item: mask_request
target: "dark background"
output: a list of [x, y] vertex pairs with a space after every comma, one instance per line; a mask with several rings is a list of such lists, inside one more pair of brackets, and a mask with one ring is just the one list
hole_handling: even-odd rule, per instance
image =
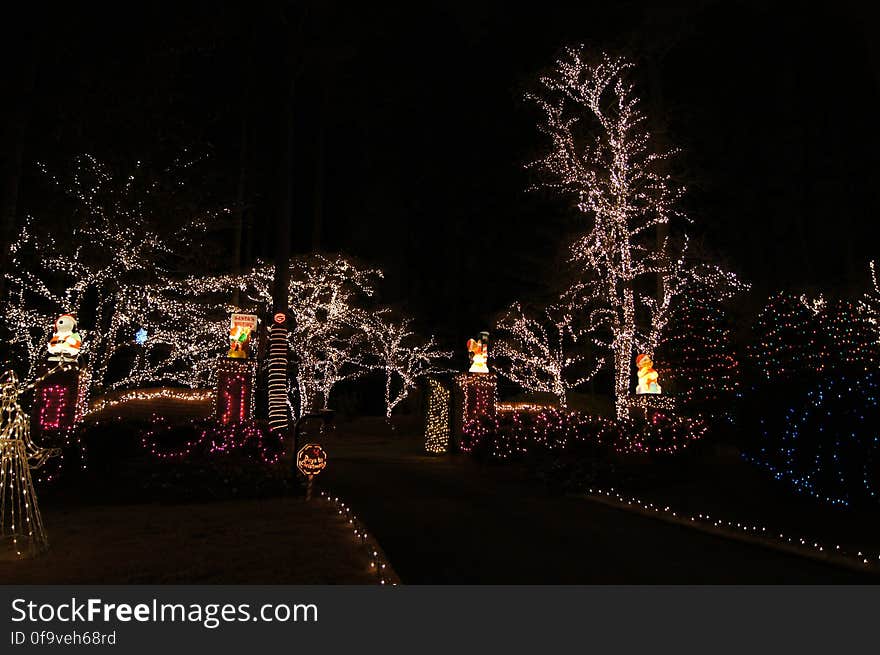
[[[244, 264], [273, 254], [273, 227], [285, 189], [292, 191], [292, 251], [343, 250], [387, 271], [382, 297], [416, 316], [422, 329], [456, 343], [487, 326], [495, 313], [516, 297], [539, 299], [551, 292], [564, 246], [579, 222], [564, 200], [526, 191], [530, 179], [523, 167], [545, 145], [535, 126], [537, 115], [521, 97], [564, 45], [581, 43], [631, 56], [639, 65], [636, 81], [660, 142], [678, 145], [699, 244], [754, 284], [751, 304], [777, 289], [821, 291], [856, 297], [864, 290], [877, 239], [880, 57], [875, 16], [857, 5], [837, 2], [823, 8], [758, 2], [703, 2], [672, 3], [540, 2], [521, 9], [502, 2], [419, 3], [404, 9], [370, 3], [154, 3], [69, 6], [4, 16], [3, 214], [7, 230], [26, 213], [46, 212], [46, 191], [33, 163], [39, 159], [58, 171], [77, 153], [89, 152], [116, 165], [167, 160], [185, 147], [205, 156], [187, 189], [194, 204], [245, 206]], [[226, 246], [232, 243], [232, 229], [223, 225], [205, 238]], [[293, 162], [289, 178], [281, 162], [289, 132]]]

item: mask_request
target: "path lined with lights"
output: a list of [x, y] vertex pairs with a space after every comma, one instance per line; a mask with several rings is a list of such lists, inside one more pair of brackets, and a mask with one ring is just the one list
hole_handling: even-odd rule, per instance
[[851, 583], [876, 581], [875, 576], [710, 533], [597, 503], [585, 503], [583, 496], [550, 496], [539, 483], [525, 479], [518, 467], [481, 466], [466, 456], [428, 456], [420, 452], [421, 442], [398, 433], [393, 437], [357, 435], [340, 430], [323, 443], [333, 461], [320, 482], [352, 504], [381, 543], [405, 584], [456, 583], [471, 584], [660, 583]]

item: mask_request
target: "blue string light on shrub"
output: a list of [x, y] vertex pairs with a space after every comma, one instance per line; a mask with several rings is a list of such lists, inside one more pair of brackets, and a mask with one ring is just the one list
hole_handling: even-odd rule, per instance
[[803, 405], [789, 408], [786, 412], [786, 427], [780, 435], [765, 429], [763, 448], [755, 455], [746, 458], [770, 472], [776, 480], [787, 483], [796, 490], [836, 506], [849, 506], [855, 503], [869, 503], [878, 501], [877, 489], [880, 479], [880, 432], [880, 380], [876, 373], [857, 379], [846, 376], [829, 377], [815, 389], [808, 392]]

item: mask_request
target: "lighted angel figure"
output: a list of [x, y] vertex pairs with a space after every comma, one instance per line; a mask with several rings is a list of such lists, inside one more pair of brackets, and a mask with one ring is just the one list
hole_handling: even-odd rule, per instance
[[82, 343], [81, 337], [76, 331], [77, 323], [75, 318], [70, 314], [63, 314], [55, 321], [53, 334], [47, 346], [50, 361], [65, 361], [74, 360], [78, 357]]
[[636, 390], [636, 395], [649, 394], [660, 394], [662, 390], [658, 383], [658, 373], [653, 367], [653, 363], [650, 357], [646, 354], [639, 354], [636, 358], [637, 373], [639, 381]]
[[489, 333], [483, 330], [477, 340], [471, 339], [467, 340], [467, 347], [471, 364], [468, 372], [475, 373], [489, 373], [487, 365], [488, 359], [488, 345]]

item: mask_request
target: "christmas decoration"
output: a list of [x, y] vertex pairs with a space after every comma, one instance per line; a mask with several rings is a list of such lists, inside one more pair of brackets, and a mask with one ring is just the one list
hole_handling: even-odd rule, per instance
[[407, 319], [398, 321], [388, 318], [387, 312], [375, 312], [367, 320], [365, 327], [369, 336], [372, 352], [378, 361], [378, 368], [383, 371], [385, 378], [385, 408], [386, 420], [390, 418], [395, 407], [406, 398], [422, 376], [440, 370], [434, 365], [437, 360], [450, 358], [452, 353], [437, 349], [433, 336], [424, 342], [410, 329], [411, 321]]
[[547, 307], [540, 313], [540, 319], [533, 318], [525, 313], [517, 301], [506, 312], [495, 326], [502, 336], [495, 344], [496, 359], [509, 364], [498, 368], [499, 372], [528, 391], [554, 393], [562, 407], [567, 406], [567, 392], [590, 380], [605, 363], [603, 357], [588, 371], [584, 371], [582, 364], [587, 360], [587, 355], [573, 351], [584, 334], [582, 329], [576, 328], [573, 318], [574, 308], [560, 304]]
[[231, 317], [231, 321], [229, 337], [230, 345], [228, 357], [233, 358], [241, 358], [246, 359], [249, 354], [249, 348], [251, 335], [256, 329], [258, 321], [256, 315], [250, 314], [233, 313]]
[[[651, 356], [665, 332], [673, 300], [695, 286], [708, 286], [725, 296], [743, 287], [734, 277], [713, 266], [691, 264], [687, 257], [687, 235], [680, 236], [678, 248], [665, 232], [673, 222], [688, 222], [678, 205], [684, 191], [663, 168], [675, 152], [654, 149], [638, 99], [626, 77], [633, 65], [627, 61], [604, 56], [596, 63], [589, 62], [582, 48], [568, 48], [551, 73], [541, 78], [542, 92], [527, 96], [536, 103], [542, 113], [541, 131], [551, 139], [551, 151], [532, 164], [542, 186], [571, 197], [588, 220], [590, 229], [573, 245], [572, 260], [580, 270], [566, 297], [587, 309], [587, 329], [595, 335], [609, 334], [610, 340], [593, 339], [613, 353], [614, 393], [618, 418], [625, 418], [631, 397], [632, 357], [637, 351]], [[654, 287], [657, 293], [639, 293], [640, 289]], [[636, 318], [646, 316], [643, 326]]]
[[79, 334], [75, 332], [77, 323], [75, 318], [69, 314], [64, 314], [57, 318], [54, 324], [54, 332], [47, 346], [49, 354], [48, 361], [75, 361], [78, 357], [82, 344], [82, 340]]
[[[42, 328], [61, 312], [88, 321], [81, 353], [88, 356], [97, 390], [138, 385], [152, 376], [153, 355], [179, 343], [191, 319], [196, 329], [206, 316], [197, 301], [181, 312], [183, 301], [171, 297], [171, 271], [203, 242], [205, 230], [219, 212], [182, 220], [173, 240], [162, 238], [152, 224], [154, 209], [165, 200], [168, 181], [178, 177], [192, 164], [179, 158], [157, 179], [151, 179], [139, 163], [132, 171], [116, 172], [89, 155], [76, 158], [70, 179], [60, 179], [42, 170], [53, 186], [74, 203], [74, 224], [64, 240], [55, 240], [51, 225], [41, 225], [32, 217], [26, 216], [19, 234], [10, 247], [10, 267], [5, 273], [8, 292], [0, 307], [7, 338], [17, 359], [23, 363], [22, 373], [27, 381], [39, 376], [40, 350], [51, 336]], [[131, 336], [137, 328], [149, 328], [152, 320], [187, 323], [172, 334], [158, 329], [142, 345], [133, 370], [111, 380], [108, 376], [119, 367], [119, 354], [132, 347]], [[191, 387], [196, 376], [191, 368], [163, 364], [162, 376], [175, 376]], [[72, 356], [76, 342], [63, 325], [55, 348], [67, 350], [57, 356]]]
[[777, 294], [769, 300], [758, 316], [753, 328], [754, 342], [749, 351], [753, 365], [757, 370], [759, 380], [763, 382], [784, 382], [811, 385], [823, 370], [823, 354], [826, 350], [825, 337], [819, 317], [795, 296], [788, 294]]
[[19, 558], [34, 556], [48, 548], [48, 541], [42, 521], [30, 470], [44, 465], [50, 458], [59, 455], [59, 450], [42, 448], [31, 440], [29, 420], [19, 404], [19, 396], [30, 387], [20, 385], [15, 372], [7, 371], [0, 378], [0, 542], [10, 547], [12, 556]]
[[215, 417], [220, 424], [225, 425], [232, 423], [242, 423], [252, 420], [254, 416], [254, 392], [256, 381], [256, 362], [234, 359], [222, 359], [218, 361], [217, 384], [217, 391], [215, 395]]
[[466, 346], [468, 351], [470, 363], [469, 373], [488, 373], [489, 371], [487, 364], [488, 360], [488, 343], [489, 333], [484, 331], [479, 334], [478, 339], [468, 339]]
[[269, 397], [268, 420], [272, 430], [287, 430], [289, 422], [288, 405], [288, 384], [287, 379], [288, 357], [288, 334], [286, 326], [286, 316], [282, 313], [276, 313], [269, 333], [268, 364], [268, 389]]
[[455, 386], [455, 403], [457, 411], [454, 417], [454, 434], [459, 440], [469, 422], [480, 418], [494, 416], [496, 412], [497, 394], [497, 376], [493, 373], [468, 373], [457, 374], [454, 378]]
[[679, 407], [690, 409], [699, 413], [732, 418], [734, 401], [740, 390], [741, 380], [741, 367], [735, 353], [735, 342], [726, 315], [720, 304], [706, 294], [692, 293], [678, 300], [670, 322], [676, 326], [675, 330], [669, 332], [658, 348], [656, 355], [658, 370], [664, 381], [664, 385], [678, 401]]
[[427, 377], [427, 394], [425, 424], [425, 448], [428, 453], [437, 454], [447, 453], [449, 449], [452, 425], [452, 396], [448, 387], [440, 380], [434, 377]]
[[658, 373], [653, 367], [653, 363], [650, 357], [646, 354], [639, 354], [635, 360], [637, 368], [638, 384], [636, 388], [636, 394], [660, 394], [662, 390], [658, 383]]
[[[213, 421], [199, 420], [190, 422], [184, 425], [171, 425], [160, 417], [156, 417], [152, 427], [144, 432], [141, 439], [142, 445], [150, 454], [160, 459], [174, 459], [179, 460], [196, 456], [213, 457], [241, 453], [255, 458], [267, 465], [273, 465], [279, 462], [283, 454], [284, 444], [277, 432], [267, 430], [252, 422], [231, 422], [225, 426]], [[181, 442], [181, 435], [192, 435], [186, 438]]]
[[306, 444], [298, 450], [296, 457], [296, 465], [298, 470], [305, 476], [312, 477], [319, 474], [326, 468], [327, 462], [327, 455], [323, 448], [318, 444]]

